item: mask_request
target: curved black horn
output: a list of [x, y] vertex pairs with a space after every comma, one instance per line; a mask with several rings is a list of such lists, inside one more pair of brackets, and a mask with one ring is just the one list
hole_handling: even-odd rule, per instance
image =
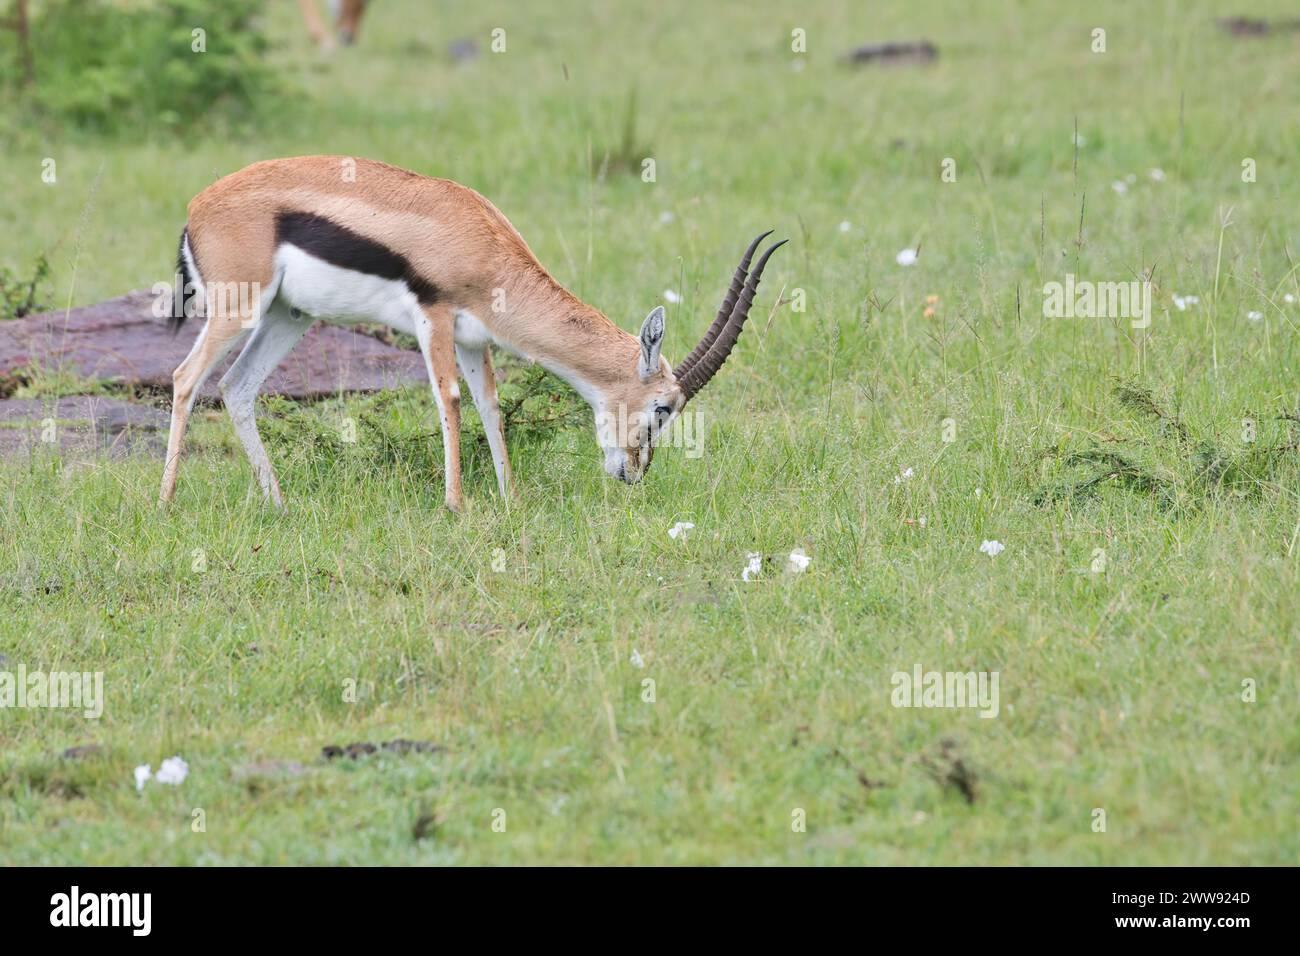
[[731, 285], [713, 322], [701, 340], [688, 356], [674, 369], [674, 377], [679, 380], [687, 373], [710, 348], [732, 314], [754, 254], [760, 242], [775, 230], [769, 230], [752, 241], [745, 253], [734, 275]]
[[760, 280], [768, 260], [774, 252], [789, 240], [782, 240], [767, 249], [748, 278], [740, 295], [731, 319], [718, 335], [706, 354], [678, 381], [687, 401], [694, 396], [717, 372], [725, 362], [737, 342], [746, 320]]

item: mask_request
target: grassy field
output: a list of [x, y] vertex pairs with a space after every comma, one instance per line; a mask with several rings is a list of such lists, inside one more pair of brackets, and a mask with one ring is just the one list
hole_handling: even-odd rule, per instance
[[[769, 268], [749, 333], [699, 405], [710, 427], [701, 457], [666, 447], [636, 488], [607, 479], [589, 426], [511, 443], [520, 499], [500, 502], [485, 447], [469, 443], [464, 516], [444, 510], [437, 416], [425, 391], [265, 408], [263, 432], [289, 502], [283, 515], [264, 508], [223, 411], [198, 416], [173, 510], [155, 510], [161, 461], [0, 463], [0, 668], [104, 671], [103, 718], [56, 710], [0, 710], [0, 863], [455, 863], [1272, 864], [1297, 862], [1300, 737], [1300, 452], [1297, 323], [1300, 318], [1300, 131], [1294, 103], [1300, 36], [1235, 39], [1213, 22], [1240, 9], [1229, 3], [854, 3], [631, 6], [382, 0], [368, 17], [359, 46], [325, 59], [310, 50], [290, 3], [275, 4], [267, 22], [275, 62], [299, 89], [273, 121], [227, 134], [197, 118], [179, 135], [12, 130], [0, 167], [0, 263], [17, 268], [50, 251], [57, 305], [80, 305], [167, 279], [187, 200], [215, 178], [264, 157], [325, 152], [364, 155], [475, 186], [506, 213], [561, 282], [629, 330], [672, 289], [666, 355], [680, 358], [707, 324], [745, 241], [769, 225], [793, 239]], [[1043, 285], [1066, 277], [1125, 282], [1151, 272], [1155, 301], [1149, 329], [1122, 318], [1044, 318]], [[1000, 713], [893, 707], [891, 676], [922, 669], [1000, 673]], [[933, 66], [848, 68], [839, 58], [854, 44], [920, 36], [941, 48]], [[436, 742], [443, 752], [323, 760], [321, 747], [398, 738]], [[183, 785], [134, 787], [132, 768], [179, 754], [190, 764]], [[445, 50], [457, 37], [477, 38], [482, 55], [457, 65]], [[756, 580], [741, 581], [749, 551], [775, 557]], [[336, 440], [340, 415], [364, 423], [355, 446]], [[793, 548], [812, 557], [803, 574], [783, 570]], [[655, 158], [655, 183], [620, 165]], [[64, 748], [95, 743], [97, 756], [66, 760]], [[1281, 1], [1251, 4], [1253, 15], [1287, 14]], [[57, 159], [57, 185], [40, 179], [44, 157]], [[506, 52], [488, 51], [494, 27], [506, 29]], [[679, 520], [697, 525], [684, 541], [666, 533]], [[793, 29], [806, 30], [807, 53], [791, 53]]]

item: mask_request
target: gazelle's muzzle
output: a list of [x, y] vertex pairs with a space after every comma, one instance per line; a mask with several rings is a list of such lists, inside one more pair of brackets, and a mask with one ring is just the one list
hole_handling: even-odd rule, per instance
[[674, 370], [674, 378], [688, 401], [709, 382], [725, 362], [737, 342], [747, 318], [762, 274], [771, 255], [789, 240], [783, 240], [767, 248], [747, 279], [747, 273], [757, 247], [773, 231], [769, 230], [755, 239], [748, 247], [734, 276], [731, 285], [713, 322], [697, 346]]

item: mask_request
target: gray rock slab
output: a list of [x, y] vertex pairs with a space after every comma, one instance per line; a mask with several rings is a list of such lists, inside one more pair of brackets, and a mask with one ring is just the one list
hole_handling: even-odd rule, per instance
[[165, 449], [169, 415], [161, 410], [112, 398], [96, 396], [73, 396], [56, 399], [0, 399], [0, 457], [11, 459], [46, 454], [122, 457], [134, 453], [161, 455]]
[[[188, 353], [203, 326], [202, 319], [188, 319], [173, 336], [165, 319], [153, 316], [154, 295], [148, 291], [139, 291], [72, 311], [46, 313], [0, 323], [0, 376], [29, 365], [72, 370], [91, 379], [171, 390], [173, 372]], [[411, 384], [428, 384], [420, 354], [398, 349], [346, 328], [317, 323], [268, 379], [262, 391], [297, 398], [321, 397], [340, 392], [370, 392]], [[208, 398], [218, 398], [217, 381], [234, 360], [233, 354], [211, 375], [200, 394]]]

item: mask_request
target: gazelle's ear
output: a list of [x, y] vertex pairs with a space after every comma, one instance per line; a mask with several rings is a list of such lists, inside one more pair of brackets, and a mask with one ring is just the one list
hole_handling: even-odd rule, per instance
[[660, 356], [665, 324], [665, 314], [663, 306], [658, 306], [649, 313], [644, 321], [639, 334], [641, 353], [638, 362], [638, 373], [642, 381], [646, 381], [660, 370]]

